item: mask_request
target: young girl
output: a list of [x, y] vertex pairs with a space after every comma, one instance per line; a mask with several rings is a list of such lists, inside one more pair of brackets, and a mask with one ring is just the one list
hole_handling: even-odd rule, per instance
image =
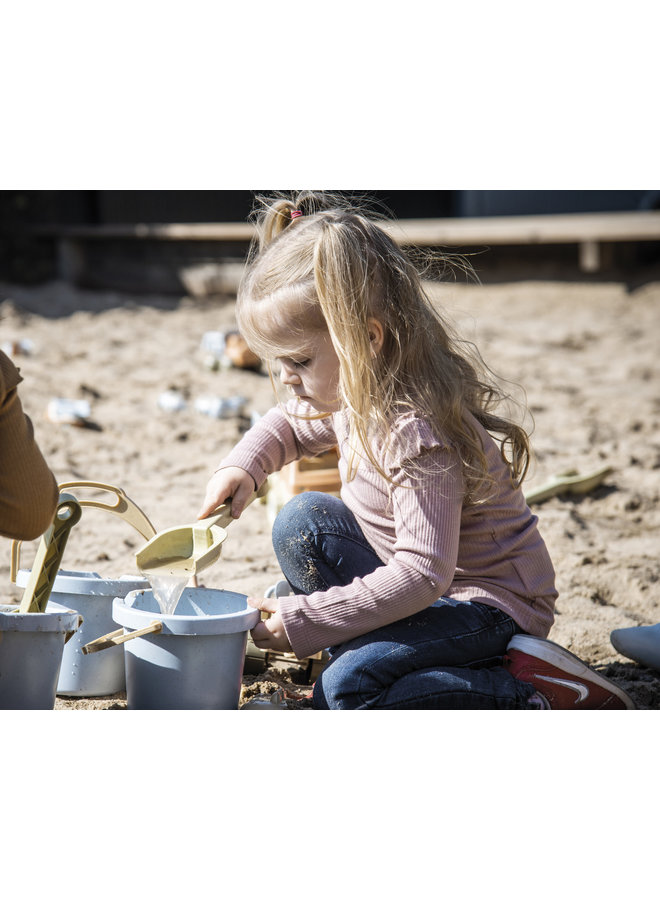
[[272, 473], [295, 459], [338, 448], [342, 499], [311, 491], [294, 497], [280, 512], [273, 530], [274, 549], [293, 595], [248, 601], [273, 615], [256, 626], [251, 635], [259, 648], [293, 652], [300, 658], [328, 647], [332, 658], [314, 685], [313, 704], [318, 709], [389, 708], [575, 708], [631, 705], [626, 695], [561, 648], [544, 640], [552, 624], [556, 594], [552, 563], [520, 487], [530, 452], [525, 431], [495, 411], [500, 395], [477, 355], [456, 339], [424, 292], [418, 274], [399, 247], [370, 218], [326, 195], [307, 193], [262, 201], [258, 247], [252, 252], [237, 301], [237, 322], [251, 349], [267, 360], [279, 362], [281, 383], [294, 395], [258, 421], [224, 460], [209, 482], [200, 518], [231, 497], [233, 516], [240, 516], [248, 496]]

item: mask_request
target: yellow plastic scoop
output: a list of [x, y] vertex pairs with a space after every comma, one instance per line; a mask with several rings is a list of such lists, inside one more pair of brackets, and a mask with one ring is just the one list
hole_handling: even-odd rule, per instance
[[[220, 557], [223, 543], [227, 535], [225, 528], [233, 521], [230, 503], [220, 506], [212, 516], [190, 524], [173, 527], [160, 532], [150, 539], [136, 554], [136, 565], [145, 575], [190, 577], [204, 570]], [[257, 496], [256, 492], [249, 499], [248, 504]]]
[[224, 520], [224, 516], [213, 516], [193, 524], [178, 526], [159, 532], [136, 555], [136, 564], [143, 573], [172, 576], [179, 575], [191, 576], [203, 570], [218, 559], [221, 553], [221, 546], [226, 537], [226, 530], [218, 524], [220, 520]]

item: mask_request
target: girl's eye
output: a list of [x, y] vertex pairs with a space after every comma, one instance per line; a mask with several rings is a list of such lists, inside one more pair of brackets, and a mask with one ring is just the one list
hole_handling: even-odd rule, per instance
[[309, 358], [302, 360], [292, 360], [292, 366], [297, 369], [301, 368], [305, 368], [309, 364], [310, 360]]

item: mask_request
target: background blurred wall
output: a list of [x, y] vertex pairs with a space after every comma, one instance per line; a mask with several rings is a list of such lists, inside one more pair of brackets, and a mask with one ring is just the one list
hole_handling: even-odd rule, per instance
[[[176, 292], [186, 288], [179, 275], [183, 269], [204, 265], [241, 263], [247, 249], [247, 243], [186, 241], [170, 242], [113, 238], [87, 241], [76, 246], [57, 240], [57, 230], [65, 227], [181, 223], [244, 222], [250, 213], [256, 191], [0, 191], [0, 280], [28, 284], [61, 277], [89, 287], [152, 292]], [[539, 214], [614, 212], [660, 209], [660, 191], [347, 191], [351, 194], [367, 195], [378, 210], [402, 219], [519, 216]], [[567, 278], [575, 275], [575, 251], [573, 246], [533, 246], [502, 247], [484, 252], [484, 248], [464, 248], [468, 252], [475, 251], [480, 277], [499, 277], [496, 272], [518, 267], [520, 278], [526, 270], [534, 274], [540, 263], [546, 278], [556, 272]], [[658, 260], [658, 245], [617, 246], [615, 260], [628, 268]], [[35, 235], [35, 229], [49, 229], [50, 233]]]

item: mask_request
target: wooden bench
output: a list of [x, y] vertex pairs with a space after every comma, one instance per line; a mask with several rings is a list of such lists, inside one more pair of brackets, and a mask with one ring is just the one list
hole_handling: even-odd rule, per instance
[[578, 244], [579, 260], [581, 271], [596, 272], [601, 266], [600, 246], [605, 243], [649, 241], [660, 241], [660, 211], [641, 211], [637, 212], [553, 214], [549, 215], [507, 216], [457, 219], [401, 220], [387, 226], [388, 233], [401, 245], [466, 247], [504, 245]]
[[[396, 220], [382, 222], [382, 227], [402, 246], [471, 248], [480, 247], [555, 244], [576, 244], [579, 249], [579, 263], [583, 272], [597, 272], [601, 266], [601, 245], [625, 242], [660, 241], [660, 211], [636, 211], [632, 212], [589, 213], [461, 218]], [[228, 244], [248, 245], [254, 234], [254, 226], [248, 223], [224, 223], [154, 224], [51, 227], [38, 229], [39, 234], [57, 239], [65, 256], [88, 241], [101, 241], [105, 240], [214, 242]]]

